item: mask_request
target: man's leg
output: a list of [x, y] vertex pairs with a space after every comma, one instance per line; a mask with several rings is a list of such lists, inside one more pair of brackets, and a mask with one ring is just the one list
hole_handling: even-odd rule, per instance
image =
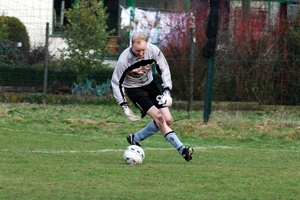
[[194, 151], [192, 147], [185, 147], [184, 145], [179, 139], [174, 131], [171, 131], [165, 135], [166, 140], [176, 148], [179, 153], [179, 154], [183, 156], [185, 160], [189, 162], [191, 159], [192, 161], [192, 155]]
[[140, 146], [140, 142], [154, 134], [160, 130], [153, 119], [148, 125], [138, 132], [134, 134], [131, 134], [127, 136], [127, 141], [131, 144], [135, 144], [139, 146]]
[[186, 161], [190, 161], [192, 159], [192, 155], [194, 151], [192, 147], [190, 147], [186, 148], [185, 146], [180, 140], [177, 136], [175, 132], [169, 127], [167, 123], [163, 112], [162, 112], [154, 106], [150, 108], [147, 113], [155, 120], [157, 125], [158, 125], [159, 129], [169, 143], [184, 157]]

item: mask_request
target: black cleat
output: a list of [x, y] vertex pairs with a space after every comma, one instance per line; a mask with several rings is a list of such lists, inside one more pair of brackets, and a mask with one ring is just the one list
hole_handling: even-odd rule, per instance
[[191, 147], [187, 147], [189, 148], [184, 148], [182, 152], [182, 155], [187, 162], [190, 162], [188, 161], [192, 160], [192, 155], [194, 151], [195, 150]]
[[126, 138], [129, 144], [134, 145], [141, 146], [140, 143], [136, 142], [134, 139], [134, 134], [129, 134]]

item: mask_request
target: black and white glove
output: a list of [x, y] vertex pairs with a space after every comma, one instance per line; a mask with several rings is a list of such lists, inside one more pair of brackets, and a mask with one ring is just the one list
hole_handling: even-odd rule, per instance
[[129, 120], [134, 121], [139, 121], [141, 119], [140, 116], [136, 116], [128, 106], [126, 103], [122, 105], [122, 108], [125, 114], [128, 118]]
[[172, 106], [172, 99], [170, 94], [170, 90], [164, 90], [163, 95], [159, 95], [156, 97], [156, 101], [157, 100], [159, 105], [167, 106], [168, 107]]

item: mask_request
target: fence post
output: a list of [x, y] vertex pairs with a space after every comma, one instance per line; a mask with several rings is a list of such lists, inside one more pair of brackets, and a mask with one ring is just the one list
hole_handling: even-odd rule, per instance
[[207, 66], [206, 83], [205, 95], [204, 108], [204, 123], [207, 123], [209, 119], [211, 112], [212, 97], [214, 66], [214, 58], [216, 49], [217, 39], [218, 26], [219, 18], [218, 11], [219, 5], [221, 0], [211, 0], [210, 3], [210, 12], [206, 29], [206, 35], [208, 39], [208, 40], [204, 46], [202, 51], [203, 57], [207, 58], [208, 60]]
[[46, 95], [47, 93], [47, 85], [48, 71], [49, 57], [49, 53], [48, 49], [49, 45], [49, 24], [47, 21], [46, 26], [46, 34], [45, 45], [44, 62], [44, 74], [43, 91], [43, 95]]
[[193, 88], [194, 80], [193, 82], [194, 76], [193, 72], [194, 60], [194, 55], [196, 39], [195, 36], [195, 18], [193, 14], [193, 12], [190, 12], [189, 20], [190, 30], [190, 80], [189, 95], [189, 99], [187, 107], [187, 109], [188, 115], [192, 105], [193, 98], [193, 94], [194, 86]]
[[212, 96], [214, 71], [214, 57], [210, 57], [208, 60], [207, 64], [206, 75], [206, 86], [205, 93], [204, 110], [204, 121], [206, 124], [209, 120], [209, 119], [211, 112]]
[[[135, 12], [134, 14], [135, 4], [136, 4], [135, 0], [126, 0], [126, 8], [127, 8], [131, 7], [132, 9], [130, 11], [130, 25], [134, 22]], [[126, 36], [129, 40], [129, 45], [131, 42], [131, 34], [130, 32], [132, 31], [128, 30], [130, 31], [127, 31], [125, 35], [126, 35]]]

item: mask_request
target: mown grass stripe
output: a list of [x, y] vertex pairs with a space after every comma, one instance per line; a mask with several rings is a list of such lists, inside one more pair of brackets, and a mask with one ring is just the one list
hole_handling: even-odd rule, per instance
[[[123, 149], [110, 149], [90, 150], [81, 150], [83, 151], [77, 150], [15, 150], [5, 149], [1, 149], [0, 151], [5, 152], [12, 152], [35, 153], [50, 154], [54, 154], [73, 153], [99, 153], [116, 152], [120, 152], [125, 150]], [[261, 151], [280, 152], [293, 152], [298, 153], [299, 151], [294, 150], [274, 149], [265, 149], [245, 148], [240, 147], [220, 146], [199, 146], [197, 147], [192, 147], [196, 150], [209, 149], [239, 149], [253, 151]], [[167, 151], [174, 150], [174, 148], [142, 148], [146, 151]]]

